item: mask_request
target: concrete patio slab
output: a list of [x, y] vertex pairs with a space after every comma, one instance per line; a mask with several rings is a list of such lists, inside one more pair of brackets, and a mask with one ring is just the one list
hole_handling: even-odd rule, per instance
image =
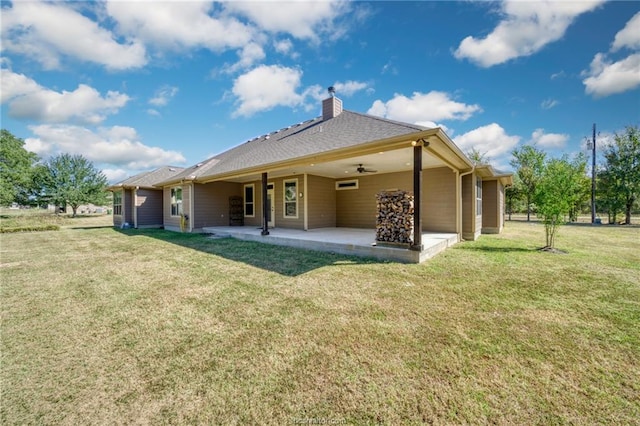
[[276, 228], [269, 229], [269, 235], [265, 236], [261, 235], [261, 228], [249, 227], [228, 227], [209, 227], [203, 228], [203, 232], [211, 234], [217, 237], [231, 237], [242, 240], [253, 241], [270, 244], [343, 254], [409, 263], [421, 263], [458, 242], [458, 236], [454, 233], [423, 233], [423, 243], [424, 249], [420, 252], [400, 248], [375, 245], [375, 231], [370, 229], [342, 228], [322, 228], [306, 231], [290, 229]]

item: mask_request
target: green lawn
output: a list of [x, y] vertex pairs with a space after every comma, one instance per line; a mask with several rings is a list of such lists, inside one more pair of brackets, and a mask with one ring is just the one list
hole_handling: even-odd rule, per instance
[[339, 424], [489, 423], [506, 424], [640, 424], [640, 227], [572, 226], [562, 227], [556, 245], [568, 255], [535, 251], [544, 244], [544, 230], [540, 224], [510, 222], [501, 236], [483, 236], [479, 241], [461, 243], [421, 265], [405, 265], [222, 239], [160, 231], [66, 228], [60, 231], [1, 235], [1, 295], [0, 424], [155, 424], [159, 423], [226, 424], [281, 424], [311, 421]]

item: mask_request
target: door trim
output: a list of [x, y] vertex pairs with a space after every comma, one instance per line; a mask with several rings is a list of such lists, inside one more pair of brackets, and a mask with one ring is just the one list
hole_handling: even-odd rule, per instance
[[275, 204], [276, 206], [275, 199], [275, 183], [270, 181], [267, 185], [267, 197], [270, 197], [271, 201], [270, 221], [267, 224], [269, 228], [275, 228]]

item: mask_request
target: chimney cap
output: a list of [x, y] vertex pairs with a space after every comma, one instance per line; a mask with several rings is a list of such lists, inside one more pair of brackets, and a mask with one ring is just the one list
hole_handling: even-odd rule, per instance
[[329, 88], [328, 86], [328, 91], [331, 97], [335, 96], [335, 93], [336, 91], [334, 86], [330, 86]]

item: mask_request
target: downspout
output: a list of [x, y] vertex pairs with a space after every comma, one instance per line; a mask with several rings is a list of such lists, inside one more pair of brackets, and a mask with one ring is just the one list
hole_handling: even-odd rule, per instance
[[461, 173], [457, 172], [459, 180], [457, 187], [457, 203], [458, 205], [456, 211], [457, 218], [458, 222], [457, 226], [458, 230], [458, 238], [460, 242], [462, 239], [462, 232], [463, 234], [462, 225], [462, 178], [465, 176], [470, 174], [474, 172], [476, 167], [474, 163], [471, 170], [467, 172]]
[[303, 185], [303, 205], [304, 215], [303, 224], [303, 228], [306, 232], [308, 229], [308, 220], [309, 216], [308, 207], [308, 176], [305, 172], [303, 175], [304, 182]]
[[195, 190], [193, 181], [191, 181], [190, 186], [190, 205], [189, 226], [189, 233], [193, 232], [194, 226], [195, 217], [194, 214], [194, 207], [195, 203], [194, 196]]

